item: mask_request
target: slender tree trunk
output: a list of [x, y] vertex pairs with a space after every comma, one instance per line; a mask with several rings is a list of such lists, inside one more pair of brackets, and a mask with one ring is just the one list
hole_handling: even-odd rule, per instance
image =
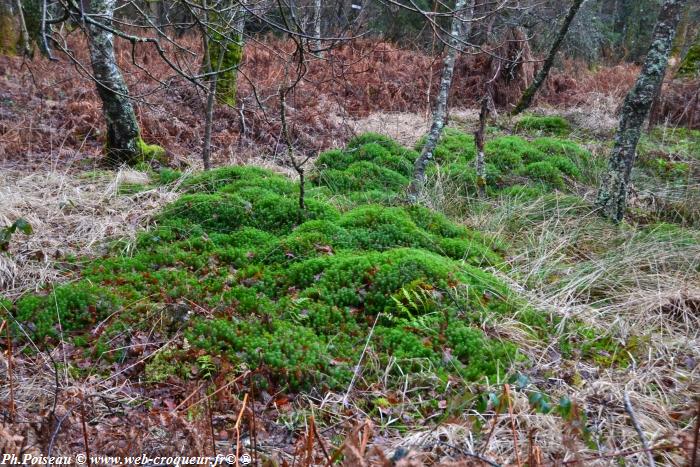
[[576, 14], [585, 0], [574, 0], [548, 55], [542, 67], [528, 88], [524, 92], [520, 100], [511, 114], [516, 115], [529, 108], [536, 94], [546, 79], [553, 65], [555, 57], [563, 41], [567, 34], [571, 24]]
[[313, 20], [314, 30], [313, 34], [314, 34], [315, 39], [313, 42], [313, 47], [315, 52], [318, 57], [323, 57], [321, 38], [322, 2], [322, 0], [314, 0]]
[[205, 131], [202, 154], [204, 170], [209, 170], [211, 167], [211, 137], [214, 119], [213, 117], [216, 98], [216, 90], [218, 74], [221, 68], [223, 59], [223, 54], [219, 55], [219, 60], [216, 68], [214, 69], [211, 59], [208, 36], [205, 33], [205, 58], [207, 62], [207, 69], [217, 71], [217, 74], [212, 75], [209, 79], [209, 84], [205, 112]]
[[486, 121], [488, 117], [490, 100], [491, 98], [489, 89], [487, 89], [481, 101], [481, 106], [479, 118], [479, 126], [475, 134], [475, 143], [477, 151], [475, 165], [476, 165], [477, 181], [477, 193], [480, 198], [485, 198], [486, 194], [486, 173], [485, 162], [484, 141]]
[[21, 41], [23, 52], [25, 56], [31, 57], [33, 52], [32, 48], [32, 44], [23, 11], [22, 6], [21, 0], [17, 0], [17, 7], [21, 37]]
[[615, 143], [608, 164], [608, 168], [598, 192], [597, 204], [602, 214], [615, 222], [621, 222], [625, 212], [628, 188], [631, 172], [636, 156], [636, 149], [644, 122], [648, 115], [657, 90], [663, 81], [680, 16], [680, 12], [687, 0], [666, 0], [663, 5], [653, 33], [653, 39], [641, 71], [635, 84], [626, 97], [622, 108], [620, 123], [615, 138]]
[[435, 148], [446, 123], [448, 98], [454, 71], [454, 66], [457, 54], [460, 49], [460, 39], [464, 39], [468, 35], [466, 31], [473, 12], [473, 0], [472, 1], [468, 19], [464, 13], [466, 0], [457, 0], [455, 7], [455, 13], [452, 20], [450, 37], [447, 46], [436, 104], [433, 113], [431, 126], [421, 153], [415, 162], [413, 178], [408, 190], [409, 200], [415, 202], [425, 183], [425, 171], [428, 165], [432, 161]]
[[[131, 101], [128, 94], [128, 89], [116, 62], [113, 34], [94, 24], [88, 24], [89, 46], [92, 70], [97, 84], [98, 93], [102, 102], [103, 112], [107, 126], [107, 155], [110, 161], [116, 164], [133, 162], [140, 153], [142, 145], [139, 135], [139, 128]], [[95, 19], [105, 25], [110, 26], [112, 21], [116, 0], [90, 0], [90, 14], [94, 15]]]

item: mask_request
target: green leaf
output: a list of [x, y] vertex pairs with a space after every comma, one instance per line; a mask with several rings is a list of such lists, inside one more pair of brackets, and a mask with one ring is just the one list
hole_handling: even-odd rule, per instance
[[570, 419], [572, 412], [572, 402], [568, 397], [564, 396], [560, 399], [557, 410], [562, 417], [566, 419]]
[[13, 231], [14, 233], [14, 229], [18, 229], [22, 232], [27, 235], [33, 234], [33, 230], [31, 226], [25, 219], [21, 218], [19, 219], [18, 219], [14, 222], [12, 227], [14, 227]]

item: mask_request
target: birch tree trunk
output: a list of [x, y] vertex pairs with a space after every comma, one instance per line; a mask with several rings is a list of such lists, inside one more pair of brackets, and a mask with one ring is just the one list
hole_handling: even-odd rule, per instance
[[[116, 164], [133, 162], [139, 155], [143, 144], [139, 136], [139, 128], [131, 101], [128, 94], [128, 89], [117, 65], [114, 47], [114, 38], [112, 33], [89, 22], [87, 26], [91, 64], [94, 77], [96, 81], [98, 94], [102, 102], [103, 112], [107, 126], [107, 140], [106, 145], [107, 155], [110, 161]], [[90, 13], [92, 18], [110, 28], [112, 22], [116, 0], [90, 0]]]
[[653, 35], [653, 39], [641, 71], [635, 84], [626, 97], [622, 108], [620, 123], [615, 137], [614, 146], [608, 164], [608, 168], [598, 192], [597, 202], [602, 214], [615, 222], [620, 222], [623, 218], [626, 207], [627, 195], [631, 172], [636, 156], [636, 149], [644, 122], [648, 115], [657, 90], [663, 81], [682, 9], [687, 0], [666, 0], [661, 9]]
[[416, 201], [425, 183], [425, 171], [428, 165], [432, 161], [435, 148], [446, 123], [448, 98], [452, 82], [456, 57], [461, 48], [460, 34], [463, 40], [468, 34], [467, 29], [470, 23], [473, 13], [474, 0], [470, 0], [471, 4], [469, 12], [465, 14], [466, 0], [457, 0], [454, 11], [447, 51], [444, 59], [440, 85], [436, 102], [432, 117], [432, 123], [420, 155], [415, 162], [413, 178], [408, 189], [408, 195], [411, 202]]
[[321, 24], [322, 14], [321, 16], [322, 8], [322, 0], [314, 0], [313, 20], [314, 32], [313, 32], [315, 39], [313, 42], [313, 46], [315, 53], [318, 57], [323, 57], [321, 38]]
[[516, 115], [529, 108], [536, 94], [546, 79], [553, 65], [557, 53], [563, 41], [567, 34], [571, 24], [576, 14], [585, 0], [574, 0], [547, 57], [542, 67], [528, 88], [524, 92], [520, 100], [511, 114]]

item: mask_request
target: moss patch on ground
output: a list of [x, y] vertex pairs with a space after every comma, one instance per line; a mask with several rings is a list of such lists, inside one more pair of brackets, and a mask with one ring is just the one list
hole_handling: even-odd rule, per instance
[[[187, 339], [187, 348], [171, 349], [151, 365], [151, 381], [162, 381], [164, 370], [182, 368], [170, 360], [195, 361], [204, 354], [239, 368], [256, 369], [264, 386], [300, 388], [317, 385], [338, 389], [348, 384], [365, 342], [369, 340], [380, 361], [395, 359], [404, 370], [427, 365], [445, 381], [452, 373], [468, 380], [501, 378], [512, 365], [523, 361], [514, 344], [486, 334], [479, 326], [485, 315], [514, 315], [521, 306], [516, 296], [485, 267], [503, 268], [504, 243], [449, 221], [444, 215], [419, 206], [384, 205], [355, 196], [373, 188], [379, 199], [399, 192], [407, 182], [416, 153], [378, 135], [362, 135], [340, 151], [325, 153], [318, 161], [305, 212], [298, 214], [297, 185], [285, 177], [257, 167], [229, 167], [189, 176], [180, 181], [185, 194], [164, 209], [152, 230], [139, 236], [132, 256], [107, 255], [84, 266], [79, 280], [46, 293], [24, 296], [11, 307], [23, 327], [48, 345], [62, 337], [109, 363], [125, 357], [111, 348], [127, 347], [133, 331], [156, 328], [166, 336], [180, 330]], [[160, 180], [167, 184], [179, 178], [177, 172], [162, 170]]]
[[[500, 194], [510, 186], [525, 185], [546, 191], [567, 189], [568, 181], [583, 180], [591, 163], [591, 154], [572, 140], [549, 137], [541, 137], [529, 140], [519, 136], [501, 136], [487, 140], [485, 146], [485, 155], [487, 190], [492, 195]], [[447, 128], [444, 133], [435, 151], [435, 164], [428, 168], [428, 179], [439, 180], [456, 188], [458, 193], [464, 196], [475, 196], [477, 179], [474, 164], [476, 155], [474, 137], [458, 130]], [[421, 150], [423, 142], [419, 140], [416, 149]]]

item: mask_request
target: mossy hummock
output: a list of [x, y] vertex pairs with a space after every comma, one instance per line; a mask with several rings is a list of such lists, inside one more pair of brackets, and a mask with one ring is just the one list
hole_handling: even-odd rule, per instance
[[[523, 361], [513, 344], [486, 336], [479, 326], [481, 318], [493, 314], [515, 315], [520, 303], [504, 284], [483, 268], [503, 266], [503, 244], [450, 221], [444, 216], [421, 206], [392, 206], [350, 201], [354, 190], [369, 186], [398, 190], [397, 177], [404, 181], [405, 162], [416, 154], [389, 140], [365, 135], [340, 152], [326, 154], [318, 161], [319, 170], [338, 174], [336, 179], [319, 174], [301, 218], [296, 201], [297, 186], [286, 177], [256, 167], [230, 167], [186, 177], [181, 184], [186, 194], [165, 208], [152, 230], [139, 236], [133, 256], [108, 256], [84, 266], [81, 280], [58, 288], [49, 295], [27, 295], [13, 305], [17, 318], [48, 344], [60, 337], [89, 348], [108, 361], [121, 357], [107, 343], [132, 335], [123, 331], [157, 323], [158, 332], [169, 333], [180, 329], [197, 354], [223, 358], [236, 367], [261, 369], [262, 385], [297, 388], [314, 385], [336, 388], [346, 387], [374, 321], [378, 321], [371, 342], [380, 360], [396, 359], [398, 365], [408, 370], [423, 361], [444, 377], [454, 372], [469, 380], [502, 377], [513, 362]], [[162, 371], [180, 372], [180, 366], [154, 362], [150, 370], [153, 381], [162, 381]], [[175, 347], [169, 350], [171, 358], [186, 362], [191, 354]], [[367, 177], [361, 181], [352, 175], [361, 166]], [[340, 210], [330, 201], [347, 196]], [[451, 360], [444, 360], [444, 348], [452, 349]], [[392, 163], [392, 169], [378, 165], [378, 160]], [[100, 322], [101, 336], [90, 332]], [[164, 173], [164, 181], [172, 180], [175, 174]], [[339, 181], [332, 188], [323, 181]]]

